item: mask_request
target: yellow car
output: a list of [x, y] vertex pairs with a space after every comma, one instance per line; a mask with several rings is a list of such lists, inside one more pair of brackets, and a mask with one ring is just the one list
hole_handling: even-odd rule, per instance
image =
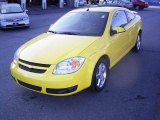
[[139, 51], [141, 47], [141, 37], [142, 33], [141, 22], [141, 17], [137, 13], [124, 8], [114, 7], [96, 7], [94, 8], [87, 8], [79, 9], [71, 11], [58, 20], [55, 24], [51, 25], [48, 32], [42, 34], [36, 37], [20, 47], [16, 52], [12, 63], [10, 69], [13, 77], [18, 84], [28, 89], [38, 92], [50, 95], [62, 96], [74, 94], [83, 90], [90, 87], [93, 90], [98, 92], [102, 90], [105, 86], [108, 77], [109, 71], [113, 66], [133, 48], [135, 51]]

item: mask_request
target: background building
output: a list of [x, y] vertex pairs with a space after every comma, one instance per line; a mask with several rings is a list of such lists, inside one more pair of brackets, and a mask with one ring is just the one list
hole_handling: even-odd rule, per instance
[[64, 5], [72, 7], [74, 6], [74, 0], [4, 0], [0, 0], [0, 2], [3, 1], [4, 2], [5, 1], [9, 3], [18, 3], [24, 6], [21, 6], [24, 7], [25, 6], [26, 7], [41, 6], [43, 6], [41, 7], [45, 9], [48, 5], [52, 5], [59, 6], [60, 2], [64, 1], [62, 2], [64, 2]]

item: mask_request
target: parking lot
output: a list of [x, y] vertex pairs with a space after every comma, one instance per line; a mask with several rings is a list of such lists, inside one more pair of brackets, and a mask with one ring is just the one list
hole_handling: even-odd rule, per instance
[[47, 13], [35, 12], [30, 12], [31, 26], [29, 29], [23, 29], [1, 30], [0, 33], [0, 82], [1, 80], [0, 89], [0, 120], [160, 120], [160, 34], [159, 30], [160, 26], [160, 7], [152, 7], [142, 11], [138, 11], [142, 18], [143, 24], [142, 46], [142, 50], [138, 53], [131, 52], [128, 54], [116, 65], [111, 70], [108, 82], [106, 88], [100, 93], [94, 93], [89, 90], [83, 91], [75, 95], [65, 97], [61, 97], [49, 96], [33, 92], [25, 89], [16, 84], [15, 83], [10, 74], [10, 64], [12, 61], [14, 53], [18, 48], [20, 46], [32, 38], [42, 33], [47, 31], [48, 27], [64, 14], [71, 9], [53, 11], [49, 9]]

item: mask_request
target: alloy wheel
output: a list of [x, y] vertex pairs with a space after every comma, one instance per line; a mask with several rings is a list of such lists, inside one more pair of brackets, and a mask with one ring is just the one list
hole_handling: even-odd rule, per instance
[[106, 79], [107, 75], [107, 71], [106, 66], [104, 63], [101, 63], [101, 65], [100, 63], [96, 72], [96, 83], [97, 87], [102, 88], [104, 86]]

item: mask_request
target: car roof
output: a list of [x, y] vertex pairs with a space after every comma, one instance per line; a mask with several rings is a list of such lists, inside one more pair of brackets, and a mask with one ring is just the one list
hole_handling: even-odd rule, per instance
[[126, 8], [118, 7], [110, 7], [107, 6], [103, 7], [95, 7], [83, 8], [77, 9], [70, 12], [83, 12], [89, 10], [87, 11], [96, 12], [114, 12], [116, 10], [123, 10]]
[[0, 2], [0, 6], [6, 4], [8, 4], [8, 2]]
[[0, 10], [2, 6], [15, 5], [19, 5], [20, 7], [20, 4], [16, 3], [7, 3], [3, 4], [0, 4]]
[[3, 3], [5, 4], [0, 4], [1, 6], [4, 5], [21, 5], [17, 3]]

